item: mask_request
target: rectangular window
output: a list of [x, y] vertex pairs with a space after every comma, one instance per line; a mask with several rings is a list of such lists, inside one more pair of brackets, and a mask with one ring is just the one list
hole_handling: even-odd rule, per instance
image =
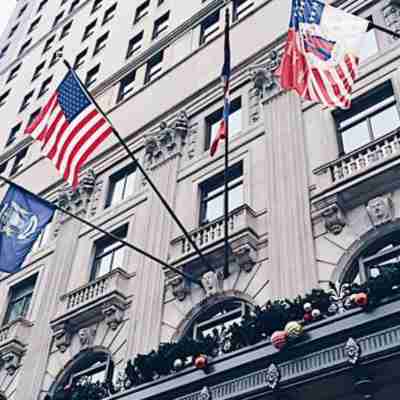
[[53, 67], [54, 65], [58, 63], [58, 61], [62, 58], [63, 54], [63, 52], [64, 46], [61, 46], [54, 52], [50, 62], [49, 64], [49, 68]]
[[26, 147], [18, 152], [15, 157], [13, 165], [11, 169], [10, 175], [13, 175], [17, 173], [22, 167], [24, 162], [25, 157], [26, 158], [29, 148], [29, 146]]
[[42, 73], [45, 66], [46, 61], [43, 61], [37, 66], [35, 70], [32, 78], [32, 82], [38, 78], [40, 77], [41, 73]]
[[21, 47], [18, 55], [20, 55], [24, 53], [30, 45], [32, 41], [31, 37], [30, 39], [25, 42]]
[[[94, 280], [106, 274], [110, 273], [114, 269], [123, 267], [124, 250], [124, 245], [107, 237], [99, 240], [95, 243], [95, 251], [91, 274], [91, 280]], [[116, 236], [125, 239], [127, 235], [127, 231], [128, 225], [123, 225], [125, 226], [112, 233]]]
[[80, 1], [81, 0], [74, 0], [71, 4], [70, 8], [69, 13], [72, 13], [76, 8], [79, 5]]
[[[233, 100], [230, 105], [229, 124], [229, 135], [230, 139], [231, 139], [242, 131], [242, 118], [241, 99], [240, 97]], [[222, 120], [223, 108], [221, 108], [206, 117], [206, 131], [205, 150], [209, 149], [212, 142], [216, 138], [221, 121]]]
[[254, 5], [254, 0], [233, 0], [233, 21], [235, 21], [239, 19], [249, 12], [252, 9]]
[[12, 27], [8, 36], [8, 39], [10, 39], [14, 34], [18, 28], [19, 24], [17, 24]]
[[28, 314], [33, 295], [35, 285], [37, 277], [37, 275], [33, 276], [11, 287], [9, 295], [8, 305], [4, 320], [3, 325], [9, 324], [19, 318], [26, 318]]
[[21, 106], [19, 110], [19, 112], [21, 112], [26, 109], [29, 105], [34, 93], [34, 90], [31, 91], [25, 95], [21, 104]]
[[91, 11], [91, 15], [92, 14], [102, 7], [103, 0], [94, 0], [93, 6]]
[[0, 107], [4, 106], [6, 102], [8, 96], [9, 96], [11, 89], [8, 89], [7, 91], [0, 95]]
[[137, 23], [148, 14], [149, 10], [149, 8], [150, 0], [147, 0], [137, 7], [135, 15], [134, 23]]
[[27, 126], [29, 126], [39, 114], [41, 112], [41, 108], [40, 107], [37, 109], [32, 113], [31, 114], [28, 120]]
[[100, 52], [106, 47], [106, 43], [109, 35], [109, 31], [107, 32], [97, 39], [94, 50], [93, 55], [94, 56], [98, 54]]
[[40, 89], [38, 96], [38, 98], [42, 97], [44, 94], [48, 92], [50, 84], [51, 84], [53, 77], [52, 75], [45, 80], [43, 82]]
[[[223, 172], [209, 179], [200, 186], [201, 195], [200, 218], [200, 224], [206, 224], [223, 216], [224, 212], [224, 174]], [[228, 175], [229, 208], [229, 212], [245, 204], [244, 203], [243, 188], [243, 168], [242, 163], [239, 163], [229, 168]]]
[[0, 59], [4, 57], [8, 50], [9, 46], [9, 44], [8, 44], [2, 48], [0, 54]]
[[88, 71], [86, 77], [85, 84], [86, 88], [90, 88], [88, 87], [93, 86], [96, 81], [97, 81], [98, 75], [100, 68], [100, 64], [97, 64], [97, 65]]
[[25, 4], [20, 10], [18, 14], [17, 18], [20, 18], [24, 13], [27, 7], [27, 4]]
[[95, 28], [97, 21], [97, 19], [96, 19], [90, 23], [90, 24], [86, 26], [83, 37], [82, 36], [82, 41], [84, 41], [88, 38], [94, 34]]
[[8, 76], [6, 83], [8, 83], [10, 82], [17, 77], [19, 71], [22, 65], [22, 63], [20, 63], [12, 69], [11, 70]]
[[33, 32], [38, 26], [40, 22], [41, 16], [40, 16], [36, 18], [32, 23], [29, 28], [28, 33], [28, 34]]
[[117, 101], [118, 102], [122, 101], [130, 93], [134, 90], [135, 84], [136, 71], [132, 71], [123, 78], [121, 79], [119, 89]]
[[53, 23], [53, 27], [57, 26], [60, 22], [62, 19], [64, 15], [64, 11], [61, 12], [57, 15], [56, 16]]
[[37, 8], [37, 13], [41, 12], [46, 4], [47, 4], [48, 0], [42, 0], [39, 5], [38, 10]]
[[130, 40], [128, 44], [128, 48], [126, 57], [127, 59], [130, 57], [140, 49], [142, 45], [143, 35], [144, 32], [142, 30], [140, 33], [136, 35]]
[[87, 54], [88, 50], [88, 48], [85, 48], [84, 50], [79, 53], [76, 57], [74, 65], [74, 69], [76, 70], [80, 68], [85, 62], [85, 58]]
[[200, 35], [200, 44], [202, 44], [206, 43], [212, 39], [217, 36], [220, 30], [219, 15], [219, 11], [216, 11], [201, 22]]
[[348, 153], [399, 128], [400, 126], [400, 119], [392, 86], [389, 81], [383, 85], [360, 97], [354, 100], [350, 109], [346, 110], [337, 111], [333, 114], [337, 125], [340, 154]]
[[15, 125], [11, 130], [6, 143], [6, 147], [12, 145], [10, 144], [14, 143], [21, 128], [22, 123], [18, 123], [20, 124]]
[[150, 59], [147, 64], [145, 78], [145, 84], [149, 82], [154, 79], [162, 73], [163, 65], [163, 51], [161, 51]]
[[102, 24], [103, 25], [105, 24], [114, 18], [117, 6], [117, 3], [115, 3], [105, 11]]
[[59, 40], [61, 40], [68, 36], [70, 33], [73, 21], [71, 21], [65, 25], [64, 26], [62, 29]]
[[52, 48], [53, 43], [55, 39], [55, 35], [54, 35], [48, 39], [45, 43], [45, 45], [43, 49], [42, 54], [44, 54]]
[[136, 169], [134, 165], [129, 165], [111, 176], [110, 178], [109, 189], [106, 202], [105, 208], [113, 206], [120, 203], [128, 198], [133, 195], [136, 173], [135, 174]]
[[155, 21], [153, 30], [152, 39], [156, 39], [160, 34], [168, 29], [169, 23], [169, 15], [170, 15], [169, 11], [163, 15]]
[[4, 173], [6, 170], [8, 163], [7, 161], [1, 164], [0, 165], [0, 174]]

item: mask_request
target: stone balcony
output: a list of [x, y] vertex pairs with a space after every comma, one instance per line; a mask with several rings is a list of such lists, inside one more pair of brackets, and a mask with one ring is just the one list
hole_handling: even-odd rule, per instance
[[[248, 205], [244, 205], [230, 212], [229, 217], [229, 225], [228, 227], [230, 239], [230, 244], [233, 251], [245, 248], [254, 251], [256, 247], [259, 237], [257, 231], [257, 215]], [[222, 217], [189, 232], [192, 238], [205, 255], [211, 258], [211, 262], [219, 259], [223, 250], [224, 230], [224, 221]], [[197, 255], [185, 236], [180, 236], [171, 241], [171, 264], [179, 265], [197, 262]]]
[[56, 316], [51, 322], [51, 327], [55, 333], [63, 331], [68, 327], [69, 331], [75, 331], [84, 326], [105, 319], [112, 329], [116, 329], [117, 325], [122, 321], [122, 315], [124, 311], [129, 305], [130, 301], [128, 292], [130, 291], [128, 286], [131, 275], [127, 274], [124, 270], [118, 268], [109, 273], [66, 294], [61, 297]]

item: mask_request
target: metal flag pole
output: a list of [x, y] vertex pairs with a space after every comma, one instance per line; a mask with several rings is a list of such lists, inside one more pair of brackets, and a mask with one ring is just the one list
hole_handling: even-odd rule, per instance
[[400, 38], [400, 33], [394, 31], [386, 28], [382, 26], [374, 24], [373, 22], [370, 22], [368, 26], [367, 30], [375, 29], [383, 32], [392, 36], [396, 38]]
[[163, 266], [169, 269], [182, 276], [191, 282], [203, 287], [201, 281], [185, 273], [185, 272], [175, 268], [170, 265], [162, 260], [133, 245], [122, 238], [119, 237], [84, 219], [79, 216], [74, 214], [52, 202], [51, 202], [32, 192], [16, 184], [11, 180], [0, 175], [0, 179], [10, 185], [21, 187], [25, 191], [31, 195], [36, 197], [47, 203], [52, 207], [58, 210], [88, 226], [98, 231], [112, 239], [119, 242], [133, 250], [139, 253]]
[[207, 261], [197, 245], [184, 226], [170, 206], [163, 196], [159, 191], [147, 173], [141, 165], [133, 153], [129, 148], [119, 133], [115, 128], [106, 114], [102, 110], [94, 98], [86, 88], [68, 62], [69, 61], [64, 60], [64, 63], [71, 73], [73, 73], [79, 83], [84, 91], [99, 111], [107, 121], [110, 125], [115, 135], [132, 160], [143, 175], [161, 202], [167, 210], [170, 215], [179, 227], [183, 233], [186, 238], [194, 249], [200, 258], [202, 262], [207, 268], [209, 270], [216, 272], [214, 268]]

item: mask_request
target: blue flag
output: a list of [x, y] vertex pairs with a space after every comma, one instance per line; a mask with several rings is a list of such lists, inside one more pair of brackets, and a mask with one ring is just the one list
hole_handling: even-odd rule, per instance
[[55, 206], [16, 185], [10, 185], [5, 197], [0, 205], [0, 271], [11, 273], [18, 271], [23, 263], [25, 258], [31, 250], [34, 243], [42, 231], [51, 220], [55, 211]]

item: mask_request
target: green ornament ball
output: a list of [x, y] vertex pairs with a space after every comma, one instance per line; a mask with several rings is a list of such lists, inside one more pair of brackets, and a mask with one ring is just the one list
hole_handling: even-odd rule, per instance
[[293, 340], [298, 338], [302, 335], [304, 330], [302, 325], [299, 323], [295, 321], [292, 321], [287, 323], [284, 330], [285, 330], [288, 335], [288, 339], [291, 340]]

